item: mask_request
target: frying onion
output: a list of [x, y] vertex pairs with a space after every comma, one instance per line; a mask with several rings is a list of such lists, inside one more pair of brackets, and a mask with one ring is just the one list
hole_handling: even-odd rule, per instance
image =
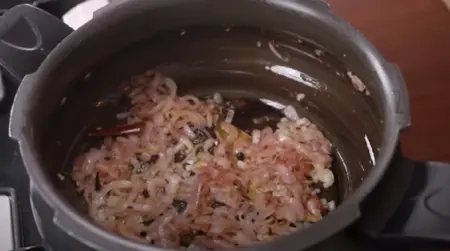
[[[298, 226], [316, 222], [336, 206], [333, 201], [322, 203], [318, 195], [321, 191], [311, 186], [310, 178], [328, 188], [334, 183], [334, 177], [330, 169], [331, 161], [331, 144], [310, 120], [299, 117], [294, 107], [288, 106], [284, 108], [285, 117], [280, 120], [275, 128], [266, 127], [260, 130], [253, 130], [250, 135], [232, 124], [235, 111], [229, 107], [223, 109], [228, 102], [218, 93], [206, 100], [190, 95], [178, 97], [175, 81], [158, 73], [150, 72], [132, 78], [130, 94], [132, 108], [118, 117], [132, 123], [139, 122], [140, 129], [116, 134], [121, 136], [106, 136], [101, 147], [93, 148], [79, 156], [74, 163], [72, 177], [89, 206], [89, 213], [92, 218], [107, 229], [137, 241], [165, 248], [179, 248], [183, 246], [190, 250], [225, 248], [250, 245], [296, 231]], [[269, 46], [277, 54], [275, 47], [269, 42]]]

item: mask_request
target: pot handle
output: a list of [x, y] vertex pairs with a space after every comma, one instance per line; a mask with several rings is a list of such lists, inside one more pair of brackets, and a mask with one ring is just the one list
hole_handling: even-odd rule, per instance
[[22, 4], [14, 7], [4, 13], [0, 18], [0, 66], [8, 79], [16, 84], [20, 84], [24, 76], [37, 70], [41, 63], [47, 56], [59, 43], [62, 40], [74, 30], [55, 17], [44, 11], [34, 6], [26, 4]]
[[399, 206], [382, 231], [376, 238], [381, 240], [382, 245], [388, 246], [391, 248], [395, 246], [401, 247], [418, 248], [422, 247], [427, 248], [450, 248], [450, 164], [437, 162], [415, 161], [410, 161], [406, 160], [412, 169], [408, 187], [405, 195]]

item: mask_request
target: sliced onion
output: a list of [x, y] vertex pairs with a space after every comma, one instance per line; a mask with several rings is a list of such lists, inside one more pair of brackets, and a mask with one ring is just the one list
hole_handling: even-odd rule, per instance
[[109, 196], [107, 200], [107, 205], [110, 207], [114, 207], [119, 205], [123, 203], [124, 203], [124, 199], [118, 196]]
[[185, 124], [183, 127], [183, 129], [186, 135], [191, 139], [192, 139], [196, 138], [196, 134], [194, 132], [190, 127], [188, 124]]
[[176, 153], [181, 150], [185, 147], [185, 144], [184, 144], [180, 142], [178, 143], [173, 147], [169, 147], [166, 151], [167, 156], [168, 155], [171, 155]]
[[215, 139], [211, 138], [210, 138], [206, 140], [203, 145], [203, 149], [206, 151], [208, 151], [215, 143]]
[[192, 144], [191, 140], [184, 136], [181, 136], [180, 139], [180, 143], [181, 143], [186, 146], [189, 151], [193, 149], [194, 147], [193, 142]]
[[[131, 114], [123, 113], [118, 116], [127, 120], [143, 122], [145, 126], [142, 134], [125, 135], [106, 138], [100, 149], [87, 153], [75, 163], [73, 177], [89, 204], [89, 213], [108, 229], [146, 243], [152, 240], [159, 246], [178, 249], [183, 232], [179, 232], [180, 227], [205, 231], [205, 236], [195, 236], [195, 245], [218, 247], [239, 246], [289, 233], [294, 230], [294, 223], [300, 220], [314, 222], [320, 219], [322, 210], [333, 210], [336, 206], [334, 202], [320, 201], [318, 195], [321, 190], [310, 186], [312, 182], [303, 178], [306, 172], [316, 182], [322, 182], [326, 188], [334, 179], [328, 168], [331, 164], [330, 143], [309, 120], [300, 118], [294, 108], [300, 108], [300, 103], [294, 103], [290, 106], [274, 104], [277, 110], [285, 114], [281, 120], [267, 116], [257, 119], [255, 123], [272, 122], [277, 123], [277, 128], [257, 128], [248, 134], [231, 123], [239, 119], [238, 104], [228, 106], [228, 101], [218, 93], [206, 100], [199, 100], [191, 96], [178, 97], [173, 81], [162, 76], [150, 77], [133, 84], [139, 88]], [[170, 206], [176, 198], [188, 202], [184, 213]], [[307, 157], [308, 161], [299, 163], [298, 155]], [[99, 192], [97, 177], [101, 177], [102, 185]], [[294, 93], [293, 98], [302, 99], [303, 95]], [[277, 47], [272, 41], [271, 47], [277, 53]], [[238, 232], [234, 235], [227, 234], [232, 229]], [[234, 155], [240, 151], [246, 156]], [[183, 160], [178, 162], [182, 154]], [[199, 239], [204, 238], [205, 244]]]
[[221, 123], [220, 127], [221, 131], [219, 134], [220, 134], [221, 138], [223, 138], [224, 141], [228, 143], [233, 142], [238, 138], [239, 134], [239, 129], [229, 123]]
[[176, 194], [178, 190], [180, 185], [181, 177], [176, 174], [171, 175], [173, 176], [168, 177], [169, 183], [166, 188], [166, 192], [170, 195], [174, 195]]
[[311, 199], [309, 200], [308, 200], [306, 204], [307, 204], [307, 208], [310, 213], [311, 213], [315, 216], [320, 216], [321, 214], [319, 208], [320, 205], [318, 205], [318, 201]]
[[226, 114], [225, 122], [231, 124], [232, 121], [234, 117], [235, 111], [231, 109], [227, 111], [227, 116]]
[[148, 213], [153, 211], [155, 207], [153, 205], [149, 204], [145, 204], [133, 203], [131, 206], [133, 209], [139, 212], [144, 212]]

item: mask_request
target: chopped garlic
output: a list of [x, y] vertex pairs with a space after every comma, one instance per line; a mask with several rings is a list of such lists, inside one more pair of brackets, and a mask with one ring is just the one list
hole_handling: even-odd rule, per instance
[[298, 93], [296, 97], [297, 101], [300, 101], [304, 99], [305, 98], [305, 94], [302, 93]]
[[286, 106], [283, 111], [284, 115], [289, 119], [293, 121], [296, 121], [300, 119], [300, 118], [297, 113], [296, 109], [291, 105], [287, 106]]
[[296, 124], [300, 126], [307, 126], [311, 124], [311, 122], [306, 118], [300, 118], [300, 119], [296, 121]]
[[254, 144], [258, 144], [260, 140], [261, 136], [261, 131], [259, 130], [253, 130], [252, 133], [252, 143]]
[[214, 93], [213, 98], [213, 99], [217, 104], [221, 104], [223, 101], [223, 99], [220, 93]]
[[181, 136], [180, 139], [180, 143], [187, 147], [187, 148], [189, 151], [193, 149], [194, 147], [194, 146], [190, 139], [185, 136]]
[[228, 110], [225, 120], [226, 123], [231, 124], [232, 121], [234, 117], [235, 113], [235, 111], [231, 109], [229, 110]]
[[185, 170], [188, 171], [192, 171], [196, 169], [196, 166], [191, 164], [188, 164], [184, 166]]
[[314, 182], [316, 182], [320, 181], [323, 185], [324, 188], [328, 188], [332, 186], [334, 182], [334, 176], [331, 170], [330, 169], [318, 168], [320, 169], [315, 168], [311, 173], [311, 176]]
[[281, 142], [283, 142], [290, 139], [290, 138], [287, 132], [283, 131], [280, 131], [277, 135], [278, 140]]
[[197, 161], [194, 166], [196, 167], [194, 168], [200, 168], [207, 165], [206, 164], [204, 161]]
[[324, 55], [324, 52], [323, 51], [319, 49], [315, 49], [314, 52], [318, 57], [319, 55], [319, 57]]
[[333, 200], [329, 202], [328, 203], [328, 209], [331, 211], [333, 211], [336, 207], [335, 201]]
[[367, 88], [360, 78], [352, 72], [351, 71], [347, 71], [347, 74], [351, 81], [355, 89], [359, 91], [360, 92], [364, 92], [368, 97], [370, 94], [370, 93], [367, 89]]

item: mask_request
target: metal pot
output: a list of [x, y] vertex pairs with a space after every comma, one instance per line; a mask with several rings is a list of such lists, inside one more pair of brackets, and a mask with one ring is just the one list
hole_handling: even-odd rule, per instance
[[[446, 164], [410, 161], [401, 155], [398, 140], [400, 131], [410, 126], [407, 91], [400, 73], [395, 66], [387, 62], [363, 36], [346, 22], [332, 14], [328, 6], [321, 1], [301, 0], [265, 1], [243, 0], [177, 0], [149, 1], [129, 0], [105, 7], [93, 20], [74, 32], [54, 18], [31, 6], [18, 6], [6, 13], [1, 20], [0, 64], [12, 80], [20, 84], [13, 106], [10, 123], [10, 136], [18, 141], [22, 158], [32, 183], [32, 198], [39, 197], [51, 210], [51, 214], [35, 210], [36, 219], [50, 219], [68, 234], [90, 248], [98, 250], [160, 250], [118, 236], [99, 227], [90, 220], [73, 186], [68, 180], [60, 181], [56, 174], [66, 171], [85, 138], [86, 129], [112, 119], [121, 103], [122, 80], [148, 68], [155, 68], [174, 78], [182, 90], [199, 95], [216, 91], [231, 95], [246, 95], [275, 100], [281, 103], [294, 105], [300, 114], [307, 116], [321, 128], [334, 144], [336, 161], [333, 168], [338, 181], [331, 194], [340, 199], [339, 207], [321, 221], [302, 231], [242, 250], [301, 250], [320, 247], [332, 236], [351, 226], [365, 236], [390, 241], [388, 245], [420, 243], [427, 245], [438, 243], [448, 247], [450, 243], [450, 199], [450, 168]], [[357, 91], [348, 74], [349, 69], [366, 84]], [[303, 93], [307, 97], [298, 103], [294, 93]], [[274, 52], [273, 43], [279, 48]]]

